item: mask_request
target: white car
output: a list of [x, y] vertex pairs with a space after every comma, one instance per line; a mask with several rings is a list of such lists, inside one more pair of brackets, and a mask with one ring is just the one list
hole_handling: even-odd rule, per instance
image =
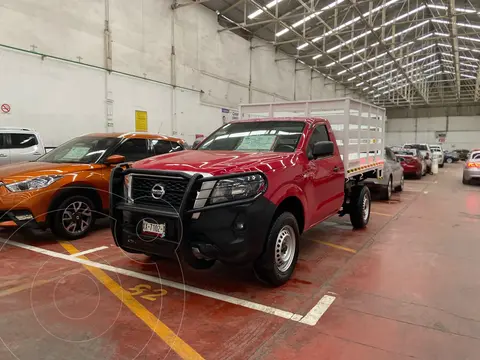
[[45, 154], [45, 148], [40, 136], [38, 133], [31, 129], [11, 127], [0, 127], [0, 166], [20, 162], [37, 160], [36, 159]]
[[444, 166], [445, 157], [443, 147], [442, 149], [441, 145], [435, 144], [431, 145], [429, 145], [429, 146], [433, 153], [433, 158], [438, 160], [438, 166], [441, 168], [445, 167]]

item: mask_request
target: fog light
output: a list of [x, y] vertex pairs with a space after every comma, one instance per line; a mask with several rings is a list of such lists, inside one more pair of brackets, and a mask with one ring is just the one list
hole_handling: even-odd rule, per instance
[[245, 224], [242, 222], [237, 222], [235, 225], [236, 229], [239, 230], [244, 230], [245, 228]]
[[33, 219], [33, 216], [30, 214], [25, 214], [23, 215], [16, 215], [15, 217], [18, 221], [22, 221], [29, 220]]

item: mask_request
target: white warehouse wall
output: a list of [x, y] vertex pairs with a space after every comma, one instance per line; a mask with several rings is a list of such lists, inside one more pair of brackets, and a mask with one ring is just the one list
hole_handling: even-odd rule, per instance
[[[215, 13], [199, 4], [171, 10], [171, 0], [41, 0], [2, 0], [0, 7], [0, 103], [9, 103], [13, 110], [8, 114], [0, 113], [0, 126], [28, 126], [40, 131], [48, 146], [56, 146], [74, 136], [93, 131], [135, 131], [135, 110], [143, 110], [148, 112], [149, 131], [180, 136], [192, 142], [196, 133], [208, 133], [222, 124], [222, 108], [236, 109], [239, 103], [332, 98], [346, 96], [346, 90], [301, 64], [290, 60], [275, 61], [286, 56], [259, 40], [248, 41], [228, 31], [220, 32]], [[105, 40], [105, 23], [109, 24], [111, 43]], [[112, 65], [105, 58], [109, 53]], [[110, 51], [106, 50], [106, 44], [111, 44]]]
[[446, 139], [443, 147], [446, 149], [471, 149], [480, 147], [480, 116], [441, 116], [439, 117], [398, 118], [388, 119], [387, 123], [386, 144], [390, 146], [395, 145], [401, 145], [409, 142], [428, 143], [433, 144], [438, 142], [436, 135], [439, 132], [446, 133]]

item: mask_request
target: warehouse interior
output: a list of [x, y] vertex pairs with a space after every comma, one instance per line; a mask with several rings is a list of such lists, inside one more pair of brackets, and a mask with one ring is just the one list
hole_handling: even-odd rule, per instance
[[[478, 0], [0, 0], [0, 359], [476, 359], [480, 348], [479, 270], [480, 191], [480, 2]], [[127, 216], [119, 222], [114, 190], [115, 171], [128, 162], [130, 167], [175, 176], [219, 176], [218, 181], [242, 170], [253, 184], [258, 181], [258, 199], [271, 196], [256, 214], [254, 222], [258, 234], [274, 229], [286, 196], [300, 228], [301, 244], [289, 281], [278, 287], [267, 286], [258, 269], [208, 257], [201, 246], [191, 248], [201, 261], [197, 269], [186, 266], [182, 257], [166, 260], [158, 254], [125, 252], [114, 232], [128, 228]], [[260, 122], [280, 117], [306, 123], [298, 144], [308, 143], [310, 129], [318, 125], [315, 115], [328, 131], [333, 153], [342, 171], [307, 165], [302, 173], [300, 158], [276, 158], [262, 150], [245, 160], [237, 151], [209, 146], [249, 114]], [[73, 158], [89, 147], [76, 139], [102, 136], [112, 149], [135, 137], [148, 143], [149, 159], [132, 149], [125, 157], [98, 147], [99, 157], [87, 162], [58, 160], [63, 148]], [[326, 184], [337, 175], [342, 206], [338, 214], [350, 214], [345, 208], [351, 191], [346, 184], [368, 188], [367, 228], [357, 229], [347, 216], [337, 216], [333, 205], [336, 188]], [[53, 222], [76, 216], [81, 230], [76, 237]], [[162, 198], [169, 190], [165, 183], [148, 183], [148, 196]], [[316, 187], [311, 226], [307, 209], [309, 187]], [[313, 170], [326, 177], [309, 185], [298, 185]], [[103, 212], [98, 222], [87, 220], [89, 229], [83, 229], [82, 214]], [[232, 210], [223, 207], [212, 222], [226, 223]], [[278, 171], [297, 185], [295, 190], [279, 185]], [[195, 220], [204, 213], [193, 212], [205, 187], [200, 187], [189, 215]], [[270, 205], [277, 206], [272, 221], [260, 222], [260, 214], [270, 214]], [[182, 188], [177, 197], [184, 202], [193, 186]], [[228, 233], [244, 230], [237, 217]], [[323, 207], [333, 207], [335, 216], [320, 216]], [[28, 157], [25, 143], [33, 141], [33, 157]], [[174, 209], [179, 217], [188, 212], [183, 204]], [[157, 144], [168, 142], [169, 149], [164, 153]], [[347, 149], [355, 147], [358, 157], [352, 158]], [[290, 132], [275, 126], [264, 131]], [[189, 233], [181, 222], [182, 236]]]

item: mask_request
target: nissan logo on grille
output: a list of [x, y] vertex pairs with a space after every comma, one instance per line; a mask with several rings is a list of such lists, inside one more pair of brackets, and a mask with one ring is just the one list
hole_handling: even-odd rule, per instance
[[154, 199], [161, 199], [165, 194], [165, 190], [163, 185], [161, 184], [156, 184], [152, 187], [151, 194]]

